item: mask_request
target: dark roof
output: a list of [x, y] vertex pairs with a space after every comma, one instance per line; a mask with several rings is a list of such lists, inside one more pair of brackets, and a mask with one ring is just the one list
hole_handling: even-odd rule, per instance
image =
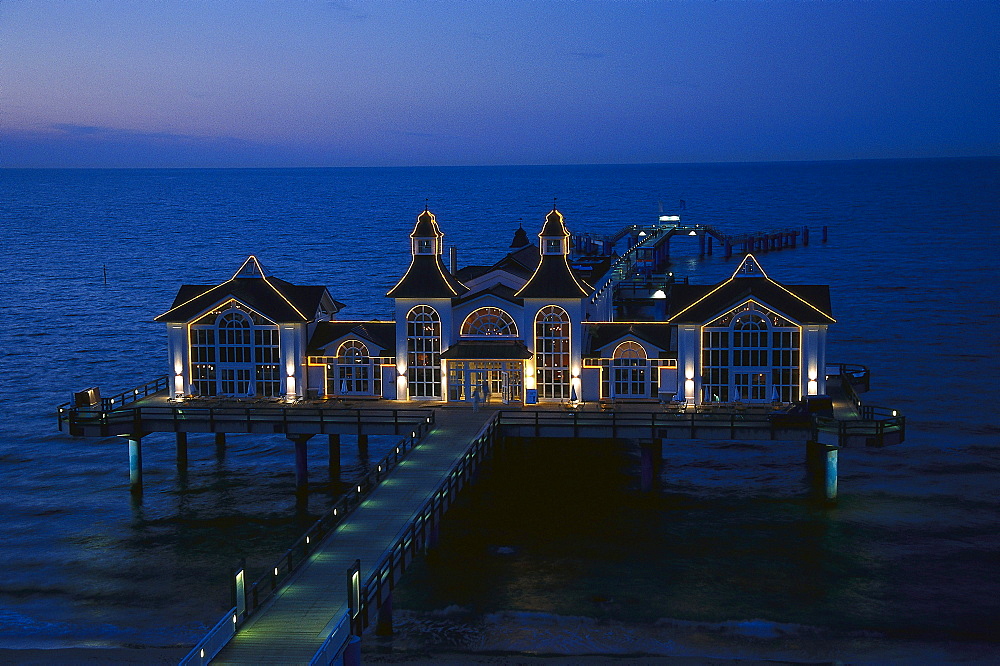
[[443, 236], [435, 217], [430, 211], [425, 209], [418, 217], [414, 228], [410, 236], [411, 238], [424, 237], [429, 237], [438, 238]]
[[329, 294], [325, 286], [298, 286], [274, 277], [235, 277], [218, 285], [182, 285], [170, 309], [153, 320], [160, 322], [185, 322], [190, 321], [224, 300], [232, 297], [274, 322], [311, 322], [324, 296]]
[[395, 356], [395, 335], [396, 323], [391, 321], [371, 321], [367, 322], [347, 321], [333, 321], [331, 322], [318, 322], [307, 346], [307, 355], [319, 355], [326, 345], [345, 336], [351, 335], [373, 343], [377, 349], [369, 349], [370, 354], [374, 356]]
[[542, 236], [549, 236], [568, 237], [570, 234], [565, 225], [563, 216], [559, 211], [554, 208], [546, 217], [545, 222], [539, 235]]
[[523, 300], [516, 297], [514, 289], [498, 283], [486, 288], [473, 292], [471, 292], [453, 300], [453, 305], [457, 305], [474, 300], [483, 296], [492, 295], [517, 305], [523, 305]]
[[829, 285], [782, 285], [766, 277], [735, 277], [713, 286], [689, 285], [673, 285], [668, 310], [668, 319], [673, 323], [705, 323], [752, 297], [801, 324], [810, 323], [828, 324], [836, 322], [832, 316]]
[[399, 281], [386, 295], [392, 298], [450, 298], [467, 292], [468, 288], [455, 278], [445, 267], [439, 255], [429, 254], [427, 255], [414, 255], [409, 268], [405, 274]]
[[527, 359], [533, 356], [521, 340], [462, 340], [452, 345], [439, 356], [443, 359], [495, 359], [506, 360]]
[[670, 351], [671, 337], [673, 326], [666, 322], [584, 322], [584, 355], [596, 355], [598, 350], [619, 339], [629, 335], [655, 346], [666, 352]]
[[593, 289], [581, 281], [574, 275], [568, 263], [566, 255], [542, 255], [537, 267], [528, 281], [515, 295], [520, 298], [582, 298], [587, 296]]

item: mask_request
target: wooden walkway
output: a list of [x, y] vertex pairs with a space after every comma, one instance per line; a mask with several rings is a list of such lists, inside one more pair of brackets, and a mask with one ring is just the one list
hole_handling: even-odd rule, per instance
[[309, 560], [275, 596], [271, 602], [255, 614], [212, 662], [219, 664], [308, 664], [347, 607], [347, 572], [357, 558], [361, 561], [361, 581], [366, 580], [385, 552], [395, 544], [398, 537], [468, 448], [470, 443], [495, 413], [487, 408], [477, 412], [467, 409], [438, 409], [434, 429], [352, 514], [319, 546]]

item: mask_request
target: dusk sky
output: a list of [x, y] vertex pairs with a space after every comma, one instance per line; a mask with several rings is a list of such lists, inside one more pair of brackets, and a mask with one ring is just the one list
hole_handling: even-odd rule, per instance
[[1000, 155], [1000, 2], [963, 0], [954, 2], [558, 1], [255, 1], [197, 2], [188, 0], [54, 1], [0, 1], [0, 167], [336, 166], [702, 162]]

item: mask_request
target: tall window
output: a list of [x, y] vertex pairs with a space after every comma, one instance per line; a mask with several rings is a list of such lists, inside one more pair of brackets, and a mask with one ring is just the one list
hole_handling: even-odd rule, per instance
[[535, 334], [536, 384], [540, 398], [550, 398], [565, 399], [570, 398], [570, 318], [565, 310], [557, 306], [547, 306], [539, 311], [535, 319]]
[[511, 336], [516, 337], [518, 333], [516, 324], [507, 312], [501, 309], [493, 307], [485, 307], [473, 311], [465, 320], [461, 329], [461, 336]]
[[736, 400], [763, 402], [776, 399], [785, 403], [799, 398], [800, 331], [798, 327], [778, 314], [751, 301], [703, 328], [702, 345], [702, 373], [703, 399], [724, 402]]
[[280, 395], [281, 383], [279, 368], [279, 331], [275, 324], [231, 301], [220, 308], [205, 315], [190, 327], [190, 341], [192, 382], [195, 392], [204, 396], [225, 395], [244, 396], [253, 395], [266, 397]]
[[336, 363], [328, 367], [327, 380], [327, 395], [341, 395], [362, 394], [367, 395], [380, 394], [380, 378], [373, 369], [367, 346], [358, 340], [347, 340], [338, 347]]
[[644, 348], [636, 342], [628, 341], [618, 345], [613, 354], [612, 365], [614, 396], [649, 396], [649, 389], [647, 384], [648, 364]]
[[411, 309], [406, 318], [407, 334], [407, 373], [410, 397], [419, 398], [441, 398], [441, 372], [440, 363], [441, 341], [441, 329], [440, 318], [435, 309], [425, 305], [421, 305]]

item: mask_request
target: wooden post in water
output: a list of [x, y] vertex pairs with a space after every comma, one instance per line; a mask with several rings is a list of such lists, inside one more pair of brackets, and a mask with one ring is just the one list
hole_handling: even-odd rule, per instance
[[389, 636], [393, 635], [393, 608], [392, 593], [390, 592], [385, 600], [381, 604], [378, 609], [375, 632], [379, 636]]
[[358, 453], [359, 457], [363, 460], [367, 460], [369, 453], [368, 454], [369, 436], [367, 435], [358, 435], [357, 438]]
[[838, 489], [838, 458], [839, 448], [833, 445], [825, 444], [810, 440], [806, 442], [806, 461], [807, 473], [812, 493], [816, 497], [826, 502], [832, 503], [836, 501]]
[[724, 259], [728, 259], [732, 257], [732, 243], [727, 239], [724, 243]]
[[828, 228], [825, 224], [822, 228], [822, 242], [827, 242], [828, 238]]
[[176, 463], [178, 472], [184, 473], [187, 469], [188, 461], [187, 432], [176, 432]]
[[706, 234], [701, 234], [698, 236], [699, 240], [699, 256], [704, 256], [706, 253]]
[[142, 470], [142, 457], [141, 444], [142, 434], [127, 434], [128, 445], [130, 488], [132, 493], [141, 493], [143, 489]]
[[339, 480], [341, 469], [341, 443], [339, 434], [328, 434], [328, 440], [329, 462], [329, 476], [331, 481]]
[[802, 230], [802, 242], [803, 246], [808, 246], [809, 242], [809, 228], [805, 225]]
[[294, 443], [296, 490], [302, 490], [308, 487], [307, 441], [313, 436], [309, 434], [298, 434], [286, 436]]
[[713, 238], [711, 235], [707, 235], [707, 253], [710, 257], [713, 253]]
[[655, 490], [658, 486], [660, 468], [662, 456], [662, 446], [660, 438], [651, 440], [644, 439], [639, 441], [640, 453], [640, 488], [641, 492], [650, 492]]
[[226, 434], [222, 432], [217, 432], [215, 435], [216, 457], [219, 462], [224, 460], [226, 452]]

